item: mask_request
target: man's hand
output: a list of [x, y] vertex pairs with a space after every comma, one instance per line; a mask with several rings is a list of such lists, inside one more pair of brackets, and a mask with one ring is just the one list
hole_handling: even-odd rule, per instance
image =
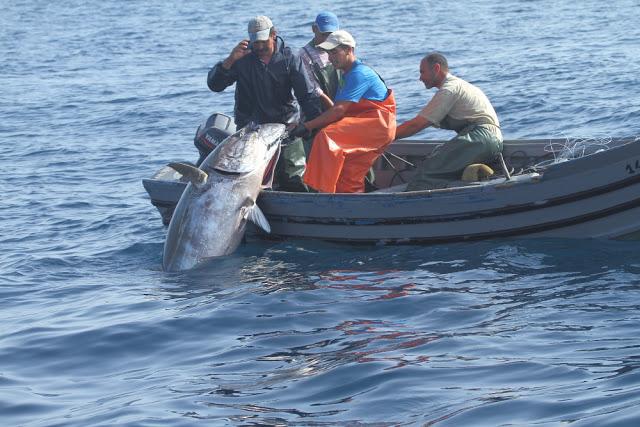
[[427, 119], [419, 115], [401, 124], [397, 125], [395, 137], [395, 140], [411, 136], [432, 125]]
[[225, 69], [229, 70], [234, 63], [251, 52], [249, 48], [249, 40], [243, 40], [237, 44], [232, 50], [229, 56], [223, 61], [222, 65]]
[[305, 127], [304, 123], [300, 123], [296, 124], [291, 124], [287, 126], [287, 128], [288, 134], [291, 139], [299, 137], [306, 138], [309, 134], [309, 130]]

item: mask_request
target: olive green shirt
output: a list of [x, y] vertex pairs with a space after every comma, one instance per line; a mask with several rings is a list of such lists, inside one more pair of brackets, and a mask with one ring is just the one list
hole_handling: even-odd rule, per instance
[[495, 111], [485, 94], [477, 87], [448, 73], [442, 85], [427, 105], [417, 114], [427, 119], [433, 126], [458, 132], [472, 125], [489, 124], [495, 126], [494, 132], [500, 133], [498, 119]]

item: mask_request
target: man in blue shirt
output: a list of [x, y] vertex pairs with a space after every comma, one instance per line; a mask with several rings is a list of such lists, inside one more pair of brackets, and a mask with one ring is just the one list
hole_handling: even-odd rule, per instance
[[357, 59], [355, 52], [356, 42], [348, 32], [340, 30], [332, 33], [319, 47], [328, 51], [330, 63], [343, 72], [343, 85], [338, 89], [333, 106], [317, 118], [299, 124], [296, 128], [291, 130], [291, 135], [300, 135], [310, 130], [320, 129], [314, 139], [304, 176], [304, 183], [320, 192], [335, 193], [364, 192], [364, 177], [375, 160], [394, 139], [396, 124], [396, 107], [393, 94], [374, 70]]

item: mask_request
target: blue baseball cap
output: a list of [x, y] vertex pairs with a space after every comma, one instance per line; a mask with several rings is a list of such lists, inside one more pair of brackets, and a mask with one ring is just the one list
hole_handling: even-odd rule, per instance
[[339, 21], [336, 15], [330, 12], [320, 12], [316, 17], [314, 22], [317, 27], [319, 31], [324, 33], [337, 31], [340, 27]]

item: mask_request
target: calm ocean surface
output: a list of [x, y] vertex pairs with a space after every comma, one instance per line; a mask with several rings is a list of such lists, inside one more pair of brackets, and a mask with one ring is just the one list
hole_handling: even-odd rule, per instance
[[[0, 420], [1, 426], [415, 426], [640, 426], [640, 242], [545, 240], [506, 240], [438, 246], [358, 247], [298, 241], [253, 243], [201, 269], [178, 275], [160, 271], [165, 230], [140, 183], [169, 161], [197, 159], [192, 140], [198, 123], [215, 111], [232, 113], [233, 90], [214, 95], [205, 85], [207, 70], [245, 36], [246, 23], [254, 14], [269, 14], [289, 45], [300, 48], [311, 36], [308, 24], [322, 8], [335, 11], [359, 42], [358, 55], [376, 68], [395, 91], [401, 121], [410, 118], [433, 95], [417, 81], [419, 59], [434, 48], [448, 55], [452, 72], [482, 87], [494, 103], [507, 138], [640, 136], [640, 4], [635, 0], [531, 1], [377, 2], [354, 0], [337, 3], [302, 1], [283, 6], [261, 1], [6, 1], [0, 14]], [[420, 136], [439, 139], [450, 134], [431, 130]]]

